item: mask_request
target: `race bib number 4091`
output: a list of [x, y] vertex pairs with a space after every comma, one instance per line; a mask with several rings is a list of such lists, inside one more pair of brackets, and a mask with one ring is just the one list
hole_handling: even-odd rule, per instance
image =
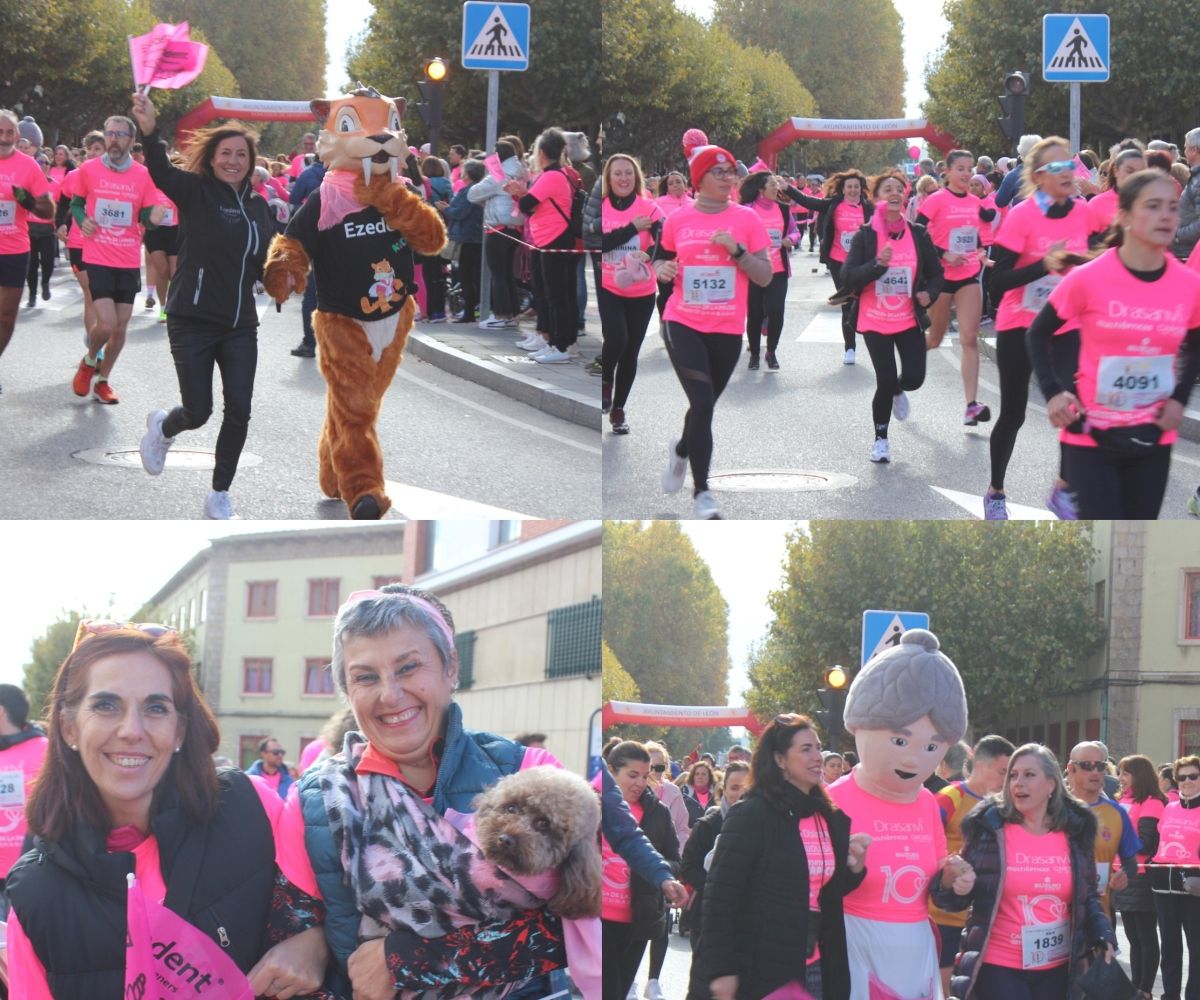
[[1132, 358], [1117, 356], [1105, 356], [1099, 361], [1095, 402], [1109, 410], [1130, 411], [1150, 406], [1168, 397], [1175, 389], [1174, 358], [1171, 354], [1151, 357]]

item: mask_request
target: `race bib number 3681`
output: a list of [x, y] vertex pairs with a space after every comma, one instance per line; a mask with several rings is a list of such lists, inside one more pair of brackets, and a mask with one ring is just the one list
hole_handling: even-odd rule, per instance
[[110, 199], [97, 198], [95, 204], [95, 220], [98, 226], [105, 228], [112, 228], [117, 227], [126, 228], [133, 225], [133, 207], [130, 202]]
[[684, 267], [683, 282], [683, 301], [688, 304], [711, 304], [733, 301], [735, 295], [736, 269], [731, 266], [721, 266], [705, 267], [693, 265]]

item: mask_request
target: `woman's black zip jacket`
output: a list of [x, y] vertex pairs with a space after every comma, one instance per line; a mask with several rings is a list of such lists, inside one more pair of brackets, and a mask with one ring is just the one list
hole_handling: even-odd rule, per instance
[[254, 283], [260, 280], [273, 227], [269, 208], [264, 198], [253, 193], [248, 177], [236, 191], [227, 183], [173, 167], [168, 160], [166, 147], [157, 130], [144, 138], [146, 165], [155, 184], [176, 204], [180, 218], [177, 271], [170, 285], [166, 303], [168, 315], [231, 328], [258, 327], [258, 316], [254, 299]]

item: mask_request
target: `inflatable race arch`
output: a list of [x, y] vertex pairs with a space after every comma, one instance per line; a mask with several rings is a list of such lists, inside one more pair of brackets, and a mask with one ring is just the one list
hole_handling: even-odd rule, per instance
[[602, 711], [602, 727], [606, 729], [612, 726], [623, 724], [702, 728], [706, 727], [741, 726], [758, 735], [765, 727], [746, 707], [720, 706], [684, 706], [645, 704], [610, 701], [604, 704]]
[[308, 101], [255, 100], [212, 96], [181, 117], [177, 123], [175, 145], [181, 148], [187, 145], [193, 132], [216, 119], [237, 119], [247, 121], [277, 121], [317, 123]]
[[815, 119], [792, 117], [761, 141], [758, 148], [758, 156], [774, 170], [778, 154], [793, 142], [803, 139], [835, 140], [839, 141], [892, 140], [920, 136], [944, 155], [957, 146], [954, 138], [925, 119]]

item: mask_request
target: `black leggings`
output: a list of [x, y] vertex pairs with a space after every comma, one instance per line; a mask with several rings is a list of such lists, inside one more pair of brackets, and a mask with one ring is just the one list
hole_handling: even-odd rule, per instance
[[1158, 969], [1160, 954], [1156, 914], [1152, 912], [1131, 912], [1122, 910], [1120, 914], [1125, 933], [1130, 943], [1130, 955], [1131, 977], [1135, 987], [1147, 993], [1152, 992]]
[[[851, 316], [852, 301], [847, 301], [841, 306], [842, 316], [842, 331], [845, 350], [851, 350], [855, 348], [855, 331]], [[841, 290], [840, 276], [843, 262], [836, 261], [831, 259], [827, 263], [837, 291]]]
[[517, 291], [513, 265], [515, 252], [518, 244], [508, 236], [522, 237], [519, 230], [506, 228], [494, 233], [487, 234], [484, 244], [489, 273], [492, 313], [499, 317], [511, 317], [516, 315], [518, 311]]
[[635, 297], [618, 296], [597, 284], [597, 299], [602, 328], [602, 382], [613, 385], [612, 404], [614, 408], [623, 409], [636, 376], [639, 353], [654, 309], [655, 298], [653, 294]]
[[1169, 473], [1171, 445], [1156, 445], [1143, 454], [1128, 456], [1114, 456], [1103, 449], [1065, 443], [1062, 448], [1065, 477], [1076, 495], [1079, 518], [1087, 520], [1107, 519], [1156, 519], [1164, 496]]
[[980, 1000], [1061, 1000], [1068, 995], [1068, 964], [1063, 964], [1046, 970], [1021, 970], [984, 963], [980, 969], [972, 995]]
[[[862, 335], [875, 370], [876, 388], [872, 401], [872, 417], [877, 438], [886, 438], [890, 420], [893, 398], [902, 391], [916, 390], [923, 384], [926, 373], [926, 351], [924, 335], [916, 326], [895, 334], [884, 334], [872, 331], [863, 331]], [[900, 370], [898, 375], [896, 361], [897, 352], [900, 358]]]
[[[1161, 967], [1163, 982], [1163, 996], [1176, 1000], [1182, 996], [1185, 1000], [1197, 1000], [1200, 996], [1200, 899], [1189, 896], [1154, 893], [1154, 899], [1161, 944]], [[1185, 971], [1183, 942], [1186, 938], [1188, 963]], [[1183, 986], [1186, 970], [1186, 988]]]
[[656, 980], [660, 978], [669, 944], [669, 929], [664, 926], [662, 933], [657, 937], [650, 940], [650, 954], [648, 970], [648, 979]]
[[426, 308], [425, 312], [427, 317], [444, 316], [446, 299], [445, 258], [434, 256], [420, 256], [426, 300]]
[[1015, 328], [996, 332], [996, 356], [1000, 385], [1000, 407], [999, 414], [990, 437], [991, 485], [996, 491], [1003, 491], [1006, 473], [1018, 433], [1025, 420], [1032, 368], [1025, 342], [1025, 328]]
[[[539, 319], [548, 324], [539, 327], [549, 334], [551, 345], [561, 351], [565, 351], [576, 342], [578, 333], [577, 270], [578, 257], [573, 253], [544, 252], [539, 255], [545, 299], [545, 310], [539, 304]], [[573, 237], [567, 232], [548, 245], [548, 249], [573, 249], [575, 241]]]
[[702, 333], [677, 322], [665, 322], [664, 327], [664, 340], [671, 360], [689, 403], [680, 440], [676, 450], [677, 456], [689, 458], [693, 477], [695, 494], [708, 490], [707, 478], [713, 449], [712, 422], [716, 402], [728, 383], [741, 351], [741, 337], [718, 333]]
[[39, 263], [41, 271], [41, 287], [47, 291], [57, 255], [57, 240], [53, 233], [34, 235], [31, 229], [30, 236], [31, 247], [27, 277], [27, 284], [32, 298], [38, 284]]
[[765, 318], [767, 326], [767, 352], [775, 353], [783, 330], [785, 303], [788, 286], [788, 275], [784, 270], [774, 274], [770, 283], [765, 287], [750, 283], [747, 322], [747, 333], [750, 351], [757, 356], [760, 350], [761, 330]]
[[624, 1000], [634, 981], [645, 950], [646, 938], [632, 935], [632, 924], [602, 920], [602, 963], [603, 981], [602, 994], [603, 1000]]
[[215, 448], [216, 462], [212, 478], [212, 490], [223, 491], [229, 490], [246, 439], [257, 360], [257, 327], [220, 328], [204, 322], [168, 316], [168, 335], [183, 404], [172, 409], [163, 422], [162, 431], [166, 437], [175, 437], [180, 431], [198, 428], [207, 422], [213, 410], [213, 365], [220, 369], [224, 402], [223, 417]]
[[464, 319], [475, 319], [480, 299], [480, 287], [482, 244], [474, 242], [460, 244], [460, 254], [458, 264], [458, 276], [463, 297], [464, 311]]

